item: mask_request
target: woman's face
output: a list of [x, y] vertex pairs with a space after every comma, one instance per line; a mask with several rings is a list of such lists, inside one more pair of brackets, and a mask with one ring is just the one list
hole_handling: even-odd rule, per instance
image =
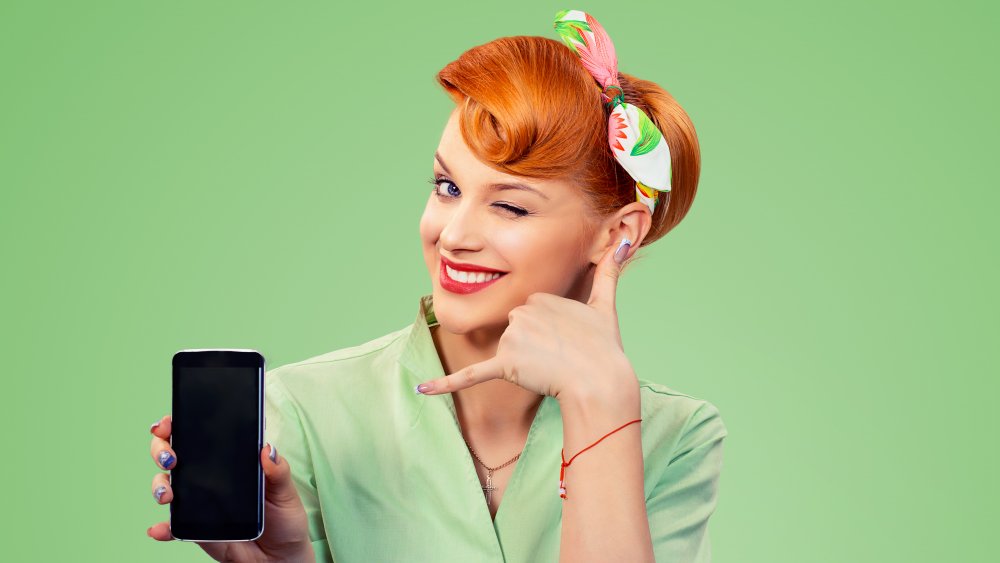
[[[531, 293], [542, 292], [568, 297], [582, 293], [581, 285], [587, 283], [592, 248], [589, 231], [595, 225], [580, 189], [568, 181], [531, 179], [505, 174], [479, 161], [464, 142], [458, 124], [458, 110], [452, 113], [441, 138], [432, 167], [436, 181], [420, 222], [420, 232], [425, 260], [432, 280], [435, 315], [442, 326], [451, 333], [464, 334], [479, 329], [500, 333], [508, 324], [508, 313], [523, 303]], [[479, 282], [475, 276], [452, 281], [442, 262], [473, 265], [504, 272], [497, 280]], [[512, 184], [526, 186], [535, 190], [503, 188]]]

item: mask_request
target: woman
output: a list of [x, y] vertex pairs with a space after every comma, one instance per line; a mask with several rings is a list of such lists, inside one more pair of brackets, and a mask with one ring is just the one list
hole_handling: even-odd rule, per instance
[[[636, 249], [662, 237], [684, 217], [693, 200], [700, 168], [698, 141], [685, 111], [658, 85], [618, 72], [611, 41], [592, 17], [576, 10], [558, 13], [555, 26], [566, 43], [540, 37], [504, 37], [469, 50], [439, 72], [436, 79], [457, 104], [446, 124], [434, 157], [433, 188], [419, 227], [433, 292], [421, 296], [414, 323], [375, 340], [268, 371], [266, 394], [269, 443], [260, 454], [268, 481], [266, 532], [257, 542], [200, 545], [216, 560], [339, 561], [710, 561], [707, 522], [716, 505], [726, 427], [713, 404], [637, 377], [622, 348], [615, 304], [616, 283], [624, 263]], [[177, 461], [169, 447], [170, 417], [156, 423], [151, 452], [159, 467], [169, 470]], [[620, 151], [650, 159], [663, 150], [666, 185], [650, 190], [649, 175]], [[158, 472], [152, 487], [159, 503], [173, 499], [166, 474]], [[163, 521], [148, 530], [155, 539], [171, 540], [168, 524]], [[644, 115], [621, 113], [631, 105]]]

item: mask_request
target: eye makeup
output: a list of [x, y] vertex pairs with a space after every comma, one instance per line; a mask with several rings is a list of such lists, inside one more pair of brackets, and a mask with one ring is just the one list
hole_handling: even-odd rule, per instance
[[[451, 185], [457, 187], [455, 183], [443, 176], [438, 175], [428, 180], [434, 187], [432, 191], [438, 199], [444, 201], [454, 199], [459, 196], [452, 196], [444, 195], [438, 190], [443, 182]], [[495, 203], [494, 205], [512, 214], [516, 217], [522, 217], [534, 214], [533, 213], [518, 207], [505, 203]]]

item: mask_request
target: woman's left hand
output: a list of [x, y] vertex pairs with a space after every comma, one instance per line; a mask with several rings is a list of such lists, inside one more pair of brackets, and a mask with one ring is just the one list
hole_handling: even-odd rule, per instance
[[[496, 355], [490, 359], [470, 365], [454, 373], [420, 384], [431, 386], [418, 391], [430, 395], [454, 392], [491, 379], [504, 379], [531, 391], [561, 399], [568, 395], [600, 396], [626, 393], [636, 380], [631, 365], [624, 353], [615, 303], [617, 285], [621, 268], [614, 260], [615, 247], [610, 247], [596, 268], [591, 295], [587, 303], [547, 293], [532, 293], [524, 303], [509, 312], [509, 324], [499, 341]], [[627, 246], [621, 253], [627, 255]]]

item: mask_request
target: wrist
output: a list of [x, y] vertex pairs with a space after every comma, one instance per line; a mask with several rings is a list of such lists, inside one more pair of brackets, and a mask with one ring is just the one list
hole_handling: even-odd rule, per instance
[[[605, 376], [598, 378], [578, 378], [581, 383], [572, 385], [555, 396], [564, 414], [588, 416], [596, 416], [603, 412], [614, 413], [621, 412], [639, 414], [641, 401], [638, 380], [630, 364], [616, 370], [620, 375], [609, 378]], [[588, 385], [582, 383], [596, 380], [602, 383]]]
[[612, 390], [579, 390], [561, 395], [559, 400], [563, 421], [563, 442], [566, 459], [583, 449], [608, 432], [630, 421], [641, 418], [641, 400], [638, 384], [625, 387], [620, 386]]

